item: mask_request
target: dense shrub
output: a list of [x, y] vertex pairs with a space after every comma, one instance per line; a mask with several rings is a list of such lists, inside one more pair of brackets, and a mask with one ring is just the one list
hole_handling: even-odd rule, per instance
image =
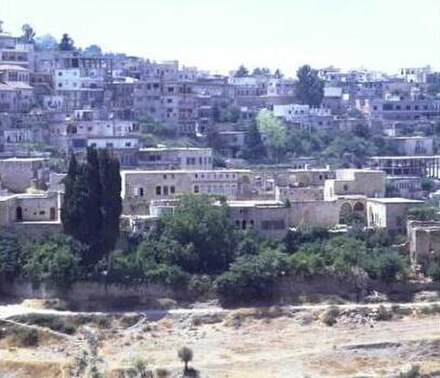
[[16, 275], [19, 269], [19, 260], [21, 249], [17, 236], [13, 235], [5, 234], [0, 234], [0, 278], [4, 280], [9, 280], [13, 279]]
[[427, 273], [429, 277], [431, 277], [433, 281], [440, 281], [440, 261], [433, 261], [429, 264]]
[[77, 252], [78, 244], [72, 239], [64, 235], [56, 235], [45, 241], [39, 243], [31, 242], [25, 245], [22, 260], [22, 275], [27, 278], [37, 283], [43, 282], [60, 286], [65, 286], [69, 284], [78, 277], [78, 271], [79, 255]]
[[263, 299], [268, 299], [273, 298], [276, 280], [282, 273], [286, 265], [285, 255], [276, 250], [270, 250], [257, 255], [243, 256], [238, 258], [231, 266], [229, 270], [221, 275], [215, 282], [217, 292], [225, 302], [232, 302], [240, 300], [244, 300], [249, 301]]
[[68, 320], [62, 318], [58, 316], [45, 314], [33, 314], [31, 315], [27, 315], [20, 319], [20, 320], [32, 325], [37, 325], [42, 327], [46, 327], [54, 331], [71, 335], [76, 332], [76, 327], [74, 323]]

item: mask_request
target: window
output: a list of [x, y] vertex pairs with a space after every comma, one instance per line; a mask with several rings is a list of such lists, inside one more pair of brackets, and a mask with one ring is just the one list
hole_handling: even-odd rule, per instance
[[125, 145], [127, 147], [131, 147], [131, 142], [126, 142]]
[[41, 210], [40, 212], [39, 210], [39, 215], [44, 215], [47, 213], [43, 210]]
[[170, 194], [175, 194], [175, 188], [176, 187], [172, 186], [170, 188]]
[[348, 191], [348, 185], [345, 184], [343, 187], [344, 191]]
[[194, 188], [194, 193], [199, 193], [199, 186], [195, 185]]
[[163, 189], [163, 195], [167, 196], [169, 194], [169, 190], [168, 186], [164, 186]]
[[142, 187], [138, 189], [138, 195], [141, 197], [145, 196], [144, 195], [144, 190]]
[[159, 196], [161, 195], [161, 187], [160, 186], [156, 186], [156, 195]]
[[163, 179], [167, 179], [167, 175], [165, 173], [163, 176]]

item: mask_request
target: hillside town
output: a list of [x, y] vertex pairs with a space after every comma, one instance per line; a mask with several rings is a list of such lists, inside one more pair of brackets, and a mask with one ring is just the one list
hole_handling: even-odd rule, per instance
[[440, 4], [434, 0], [358, 1], [323, 0], [221, 1], [108, 1], [4, 0], [0, 6], [0, 268], [0, 377], [69, 378], [155, 378], [382, 377], [405, 378], [440, 377], [440, 44], [435, 45], [434, 36], [439, 37]]
[[[62, 231], [61, 210], [68, 159], [73, 154], [83, 160], [88, 148], [108, 149], [118, 158], [121, 168], [122, 218], [125, 232], [148, 234], [162, 215], [172, 212], [182, 194], [205, 194], [225, 200], [230, 209], [229, 219], [238, 229], [251, 229], [264, 238], [282, 240], [288, 231], [302, 225], [317, 226], [344, 232], [353, 213], [368, 228], [392, 231], [401, 230], [411, 209], [425, 205], [429, 201], [438, 207], [438, 186], [440, 158], [438, 131], [440, 127], [440, 74], [429, 67], [407, 67], [389, 74], [364, 69], [344, 71], [332, 66], [303, 73], [322, 86], [322, 94], [308, 96], [300, 92], [298, 79], [285, 77], [280, 71], [257, 67], [252, 73], [242, 66], [228, 76], [217, 75], [173, 61], [162, 62], [121, 54], [106, 54], [96, 45], [84, 49], [76, 48], [71, 37], [65, 33], [59, 41], [37, 38], [31, 26], [24, 24], [22, 36], [11, 35], [4, 26], [0, 26], [0, 135], [1, 225], [3, 229], [24, 234], [46, 236]], [[388, 148], [373, 156], [366, 155], [349, 146], [335, 159], [327, 159], [311, 146], [306, 155], [285, 136], [291, 132], [300, 133], [307, 142], [313, 144], [313, 134], [332, 133], [351, 136], [380, 136]], [[436, 242], [440, 224], [431, 220], [409, 224], [408, 235], [414, 266], [419, 264], [418, 256], [434, 256], [440, 254], [440, 244]], [[267, 153], [254, 156], [249, 151], [249, 141], [257, 148], [258, 140]], [[275, 134], [281, 130], [286, 140], [278, 140]]]

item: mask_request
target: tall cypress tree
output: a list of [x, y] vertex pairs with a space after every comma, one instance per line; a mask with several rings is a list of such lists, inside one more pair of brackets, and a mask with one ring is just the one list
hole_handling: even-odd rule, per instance
[[78, 164], [74, 156], [71, 157], [68, 174], [64, 181], [65, 185], [65, 194], [63, 202], [62, 217], [65, 232], [89, 247], [82, 258], [85, 266], [93, 266], [114, 249], [119, 233], [120, 216], [122, 211], [121, 184], [119, 161], [105, 150], [98, 151], [93, 148], [88, 149], [85, 163]]
[[102, 196], [102, 188], [100, 178], [100, 174], [98, 154], [97, 150], [94, 148], [88, 148], [84, 175], [87, 188], [87, 195], [85, 203], [87, 229], [84, 229], [86, 239], [90, 249], [86, 263], [97, 263], [103, 256], [101, 235], [101, 231], [103, 218], [101, 206]]
[[119, 161], [106, 150], [100, 150], [99, 155], [100, 181], [101, 181], [102, 193], [101, 202], [103, 219], [102, 220], [101, 237], [103, 252], [106, 254], [110, 253], [114, 248], [119, 235], [120, 217], [122, 210], [121, 187], [121, 181]]
[[75, 193], [75, 183], [77, 179], [78, 171], [78, 167], [76, 158], [73, 153], [70, 158], [67, 176], [65, 177], [63, 181], [65, 189], [64, 194], [61, 214], [61, 218], [63, 225], [64, 231], [65, 233], [73, 235], [73, 233], [78, 226], [78, 221], [77, 216], [74, 212], [76, 198]]

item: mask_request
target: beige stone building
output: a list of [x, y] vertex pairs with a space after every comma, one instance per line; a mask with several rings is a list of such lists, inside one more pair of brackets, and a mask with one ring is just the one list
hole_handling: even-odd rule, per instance
[[440, 222], [436, 221], [408, 221], [407, 226], [407, 235], [409, 240], [411, 260], [413, 267], [419, 266], [425, 273], [431, 259], [440, 257]]
[[367, 197], [384, 197], [385, 191], [386, 176], [385, 172], [379, 170], [357, 169], [342, 169], [336, 171], [336, 179], [328, 180], [325, 181], [324, 196], [324, 200], [329, 200], [342, 197], [356, 195], [361, 195]]
[[131, 170], [121, 170], [123, 204], [124, 208], [124, 214], [145, 215], [149, 213], [149, 208], [151, 200], [172, 199], [184, 194], [195, 194], [199, 193], [224, 196], [229, 199], [236, 199], [250, 192], [251, 174], [251, 170], [226, 170], [167, 170], [163, 171]]
[[366, 203], [367, 217], [367, 221], [368, 227], [375, 228], [383, 228], [392, 231], [398, 230], [405, 224], [408, 212], [412, 208], [422, 205], [423, 201], [414, 200], [402, 198], [369, 198]]
[[48, 180], [49, 171], [46, 166], [47, 159], [41, 158], [11, 158], [0, 160], [0, 180], [2, 187], [14, 193], [23, 193], [30, 187], [36, 187], [34, 188], [44, 189]]
[[212, 170], [213, 168], [212, 149], [210, 148], [160, 147], [156, 147], [152, 148], [141, 148], [138, 152], [138, 165], [143, 168], [148, 169], [175, 170]]
[[29, 194], [25, 193], [19, 194], [5, 195], [0, 197], [0, 226], [10, 226], [19, 222], [60, 222], [61, 195], [57, 192], [45, 192], [43, 193]]

